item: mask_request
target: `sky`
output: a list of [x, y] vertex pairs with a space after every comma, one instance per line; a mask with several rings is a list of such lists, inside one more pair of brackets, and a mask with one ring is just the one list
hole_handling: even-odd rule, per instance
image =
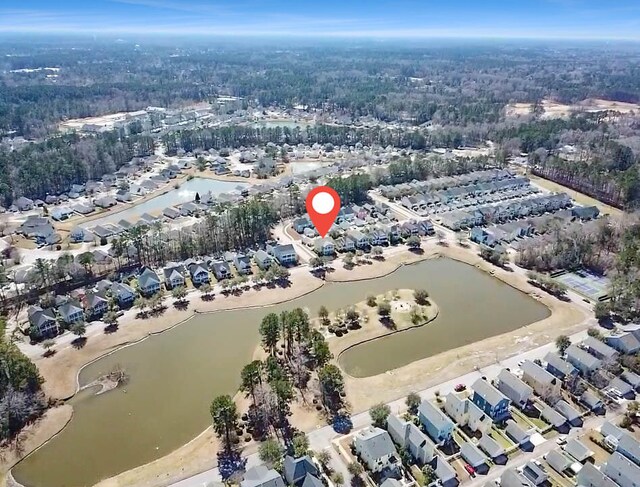
[[341, 38], [498, 38], [611, 39], [640, 40], [640, 0], [0, 0], [0, 32], [104, 34], [141, 34], [235, 36], [239, 37], [284, 36]]

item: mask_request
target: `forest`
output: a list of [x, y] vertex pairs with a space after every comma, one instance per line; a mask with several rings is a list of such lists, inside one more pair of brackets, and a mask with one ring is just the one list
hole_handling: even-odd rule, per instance
[[[564, 103], [596, 98], [635, 102], [640, 99], [639, 53], [633, 46], [596, 44], [495, 43], [461, 44], [455, 41], [424, 44], [323, 43], [290, 45], [271, 42], [175, 41], [97, 39], [53, 37], [38, 40], [8, 39], [3, 42], [0, 60], [0, 131], [13, 131], [28, 138], [43, 138], [60, 120], [140, 109], [150, 105], [174, 107], [224, 94], [243, 97], [261, 106], [291, 106], [299, 104], [356, 117], [366, 115], [385, 121], [407, 120], [419, 125], [425, 122], [446, 126], [495, 123], [501, 120], [504, 106], [512, 102], [533, 102], [547, 97]], [[59, 68], [54, 77], [47, 77], [49, 71], [18, 71], [45, 67]]]

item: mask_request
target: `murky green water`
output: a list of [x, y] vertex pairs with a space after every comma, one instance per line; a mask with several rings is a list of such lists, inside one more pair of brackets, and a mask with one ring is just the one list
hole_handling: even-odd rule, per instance
[[428, 326], [398, 334], [352, 348], [340, 357], [340, 363], [350, 374], [361, 377], [383, 372], [452, 348], [515, 329], [547, 317], [550, 311], [541, 304], [473, 267], [448, 259], [436, 259], [405, 267], [383, 278], [358, 282], [329, 284], [306, 296], [281, 305], [253, 310], [229, 311], [197, 316], [184, 325], [117, 352], [85, 368], [81, 376], [81, 383], [88, 383], [119, 364], [131, 377], [126, 387], [98, 396], [83, 393], [72, 400], [75, 411], [73, 419], [61, 434], [14, 469], [15, 478], [29, 487], [84, 486], [161, 457], [195, 437], [210, 424], [209, 403], [215, 395], [237, 391], [241, 367], [250, 360], [258, 339], [258, 325], [265, 314], [298, 307], [308, 308], [314, 315], [322, 304], [331, 309], [337, 309], [365, 299], [368, 294], [378, 294], [397, 288], [426, 288], [440, 307], [440, 315]]

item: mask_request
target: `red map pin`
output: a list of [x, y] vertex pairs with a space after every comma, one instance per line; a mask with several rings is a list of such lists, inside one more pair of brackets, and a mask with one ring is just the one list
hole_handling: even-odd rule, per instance
[[319, 186], [310, 191], [306, 199], [306, 208], [311, 220], [319, 234], [323, 237], [327, 234], [334, 222], [340, 210], [341, 204], [340, 198], [335, 190], [327, 186]]

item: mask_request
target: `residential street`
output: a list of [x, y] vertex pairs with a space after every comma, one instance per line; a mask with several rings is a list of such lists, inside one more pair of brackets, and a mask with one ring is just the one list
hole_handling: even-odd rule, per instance
[[[553, 342], [545, 345], [506, 359], [481, 369], [466, 374], [424, 390], [419, 393], [423, 399], [434, 399], [436, 390], [442, 397], [454, 390], [455, 385], [463, 383], [470, 387], [474, 381], [484, 376], [488, 379], [494, 379], [503, 368], [517, 369], [519, 362], [525, 359], [542, 359], [548, 352], [557, 350]], [[501, 474], [506, 468], [521, 466], [529, 460], [542, 456], [557, 446], [556, 441], [548, 441], [536, 447], [532, 453], [524, 453], [505, 466], [496, 466], [491, 469], [488, 475], [478, 477], [471, 482], [464, 484], [473, 487], [480, 486], [491, 480], [499, 478]], [[330, 446], [332, 441], [340, 436], [335, 432], [331, 426], [324, 426], [308, 433], [310, 448], [316, 452]], [[172, 487], [202, 487], [211, 482], [221, 482], [218, 470], [215, 468], [173, 484]], [[589, 417], [582, 428], [571, 429], [570, 438], [578, 436], [590, 429], [599, 427], [603, 422], [619, 413], [610, 413], [606, 416]], [[343, 462], [334, 448], [329, 448], [332, 455], [331, 467], [343, 473], [345, 480], [345, 485], [349, 485], [350, 477]], [[368, 411], [352, 415], [353, 430], [357, 430], [370, 425], [371, 421]], [[389, 404], [392, 414], [398, 414], [406, 409], [405, 399], [401, 398]], [[588, 332], [584, 331], [570, 336], [572, 342], [579, 342], [587, 337]], [[253, 454], [248, 457], [247, 467], [258, 465], [260, 461], [257, 454]], [[589, 325], [596, 325], [595, 319], [589, 319]]]

